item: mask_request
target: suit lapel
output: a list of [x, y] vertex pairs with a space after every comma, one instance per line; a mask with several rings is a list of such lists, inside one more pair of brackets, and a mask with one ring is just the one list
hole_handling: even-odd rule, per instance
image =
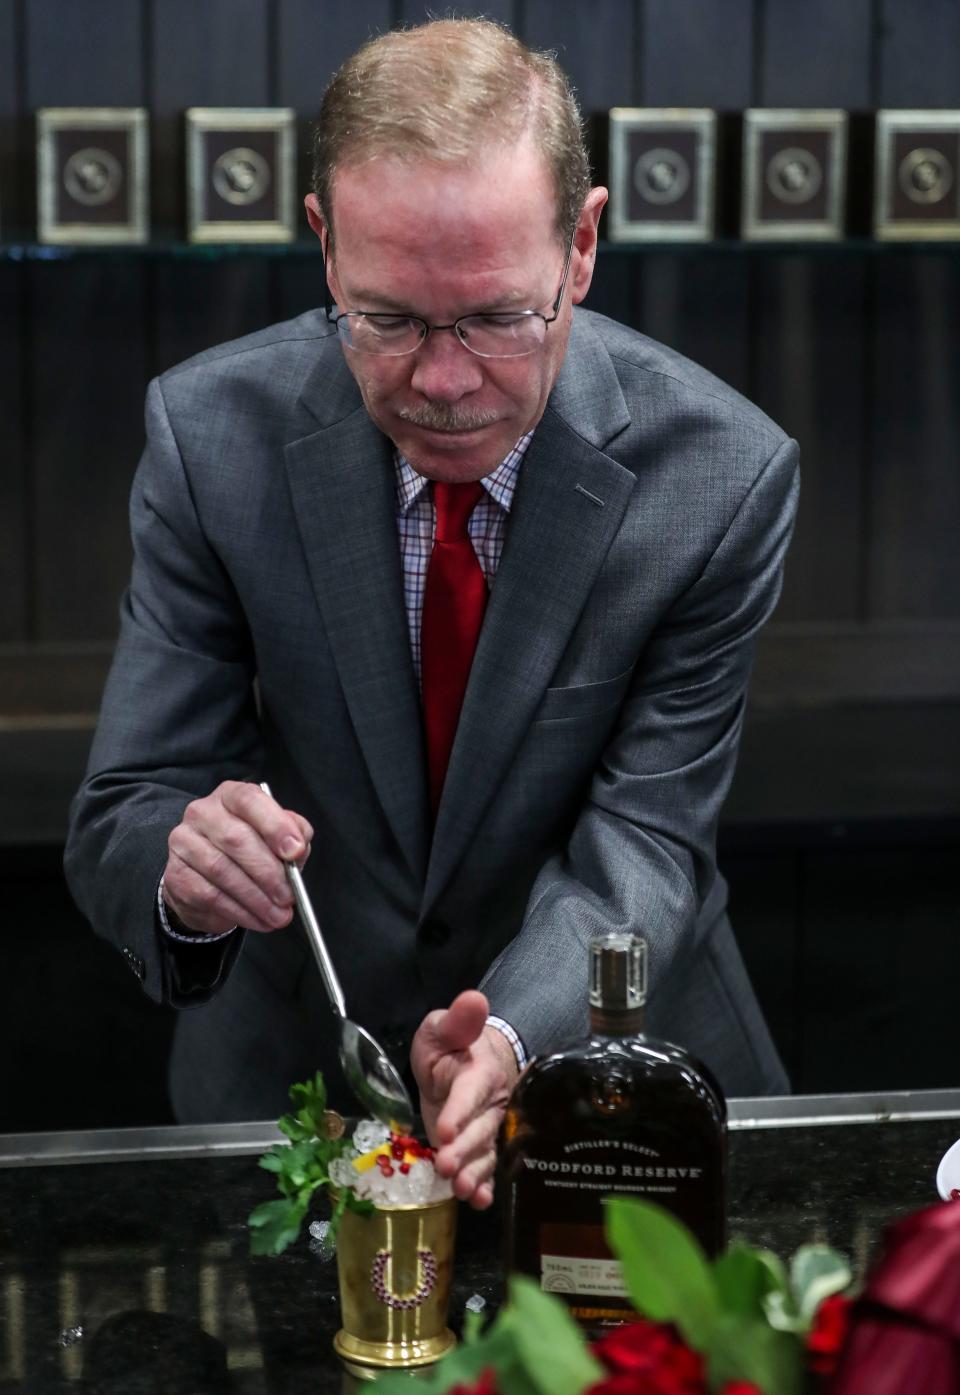
[[390, 444], [369, 419], [351, 382], [331, 386], [328, 364], [324, 415], [338, 418], [338, 405], [348, 413], [287, 445], [288, 476], [294, 508], [308, 566], [350, 715], [379, 799], [408, 864], [418, 877], [424, 876], [428, 837], [428, 812], [420, 701], [410, 652], [395, 515], [395, 479]]
[[573, 337], [564, 369], [524, 459], [508, 526], [506, 543], [481, 632], [440, 805], [430, 858], [422, 914], [428, 913], [466, 851], [470, 839], [495, 793], [550, 681], [622, 519], [635, 478], [592, 442], [609, 440], [629, 423], [629, 415], [608, 357], [588, 329]]

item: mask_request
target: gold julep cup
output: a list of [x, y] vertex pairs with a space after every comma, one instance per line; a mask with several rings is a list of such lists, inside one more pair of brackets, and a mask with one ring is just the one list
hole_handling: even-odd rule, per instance
[[411, 1369], [434, 1363], [457, 1343], [446, 1324], [451, 1283], [458, 1202], [452, 1197], [438, 1202], [376, 1209], [368, 1216], [347, 1210], [342, 1216], [337, 1238], [337, 1258], [342, 1327], [334, 1339], [334, 1350], [355, 1375], [372, 1377], [380, 1369]]

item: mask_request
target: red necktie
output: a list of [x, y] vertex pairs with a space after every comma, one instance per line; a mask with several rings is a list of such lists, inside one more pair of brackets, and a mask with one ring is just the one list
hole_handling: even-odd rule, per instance
[[467, 531], [468, 520], [483, 491], [481, 483], [451, 484], [434, 481], [433, 494], [436, 512], [436, 532], [426, 580], [421, 628], [422, 688], [432, 810], [436, 816], [487, 599], [486, 583]]

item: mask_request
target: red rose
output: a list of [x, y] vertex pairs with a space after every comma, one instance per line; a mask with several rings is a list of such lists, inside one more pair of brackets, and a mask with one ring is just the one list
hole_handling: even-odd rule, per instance
[[810, 1366], [813, 1371], [822, 1375], [831, 1375], [836, 1366], [836, 1359], [846, 1337], [849, 1326], [851, 1301], [838, 1294], [827, 1298], [817, 1307], [812, 1328], [806, 1338], [807, 1349], [810, 1354]]
[[610, 1374], [592, 1387], [584, 1395], [706, 1395], [702, 1357], [686, 1346], [672, 1326], [639, 1320], [611, 1332], [594, 1344], [593, 1351]]

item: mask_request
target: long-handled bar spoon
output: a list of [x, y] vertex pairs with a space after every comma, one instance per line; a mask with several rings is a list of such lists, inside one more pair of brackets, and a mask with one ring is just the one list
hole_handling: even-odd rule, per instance
[[[389, 1126], [396, 1125], [409, 1132], [414, 1122], [414, 1112], [408, 1091], [398, 1071], [372, 1035], [348, 1017], [343, 992], [299, 868], [292, 862], [285, 862], [285, 870], [307, 938], [314, 953], [331, 1006], [339, 1022], [339, 1056], [345, 1077], [354, 1095], [371, 1115]], [[272, 799], [272, 793], [267, 782], [260, 782], [260, 788]]]

